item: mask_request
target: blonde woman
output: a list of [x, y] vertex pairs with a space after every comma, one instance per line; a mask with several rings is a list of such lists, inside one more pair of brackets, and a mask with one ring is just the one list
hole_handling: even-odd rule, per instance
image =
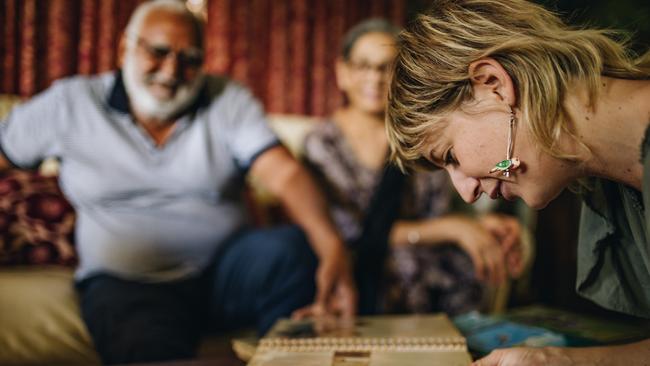
[[[648, 126], [650, 119], [650, 57], [634, 58], [616, 33], [597, 30], [569, 28], [554, 14], [537, 5], [521, 0], [456, 0], [434, 2], [431, 12], [419, 17], [402, 36], [389, 95], [387, 126], [393, 160], [403, 167], [421, 166], [442, 168], [448, 172], [456, 189], [466, 202], [473, 202], [484, 192], [492, 198], [523, 199], [530, 207], [543, 208], [571, 183], [582, 181], [584, 201], [579, 238], [577, 292], [604, 307], [645, 318], [650, 317], [650, 213], [643, 208], [650, 204], [650, 144]], [[577, 349], [555, 348], [498, 350], [475, 364], [480, 365], [631, 365], [650, 358], [650, 339], [629, 345]]]

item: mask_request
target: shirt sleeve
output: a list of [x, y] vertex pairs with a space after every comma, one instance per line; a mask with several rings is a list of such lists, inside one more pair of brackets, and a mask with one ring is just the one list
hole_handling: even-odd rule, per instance
[[60, 156], [62, 146], [61, 136], [66, 123], [62, 117], [63, 113], [61, 99], [61, 84], [55, 82], [53, 86], [25, 103], [14, 107], [0, 127], [0, 148], [4, 156], [17, 167], [27, 169], [36, 167], [41, 161], [48, 157]]
[[260, 102], [252, 96], [250, 92], [244, 88], [231, 82], [223, 93], [222, 106], [226, 111], [226, 129], [222, 132], [226, 133], [228, 145], [238, 167], [244, 170], [248, 170], [256, 158], [267, 150], [280, 144], [279, 140], [270, 127]]

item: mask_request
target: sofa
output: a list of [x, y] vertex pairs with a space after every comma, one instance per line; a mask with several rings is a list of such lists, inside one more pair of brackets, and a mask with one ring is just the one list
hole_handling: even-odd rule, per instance
[[[73, 244], [74, 211], [59, 190], [56, 179], [57, 165], [55, 161], [45, 161], [36, 173], [13, 170], [0, 174], [0, 365], [91, 365], [100, 363], [85, 325], [81, 318], [77, 295], [73, 286], [73, 273], [77, 260]], [[283, 141], [293, 152], [297, 153], [303, 136], [313, 125], [314, 119], [309, 117], [276, 115], [271, 118], [272, 127], [276, 130]], [[250, 330], [206, 337], [200, 346], [199, 357], [221, 359], [233, 356], [230, 341], [233, 337], [245, 337], [255, 333]], [[254, 220], [258, 223], [274, 221], [270, 216], [276, 201], [256, 182], [250, 182], [250, 203], [254, 212]], [[11, 107], [20, 102], [20, 98], [8, 95], [0, 95], [0, 120], [10, 111]]]

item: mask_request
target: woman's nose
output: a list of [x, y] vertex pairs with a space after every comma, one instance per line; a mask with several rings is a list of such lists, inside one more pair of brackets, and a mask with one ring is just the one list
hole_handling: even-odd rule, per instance
[[453, 185], [464, 201], [468, 203], [472, 203], [478, 199], [481, 193], [480, 186], [480, 180], [467, 176], [459, 170], [452, 167], [452, 168], [447, 169], [452, 181]]

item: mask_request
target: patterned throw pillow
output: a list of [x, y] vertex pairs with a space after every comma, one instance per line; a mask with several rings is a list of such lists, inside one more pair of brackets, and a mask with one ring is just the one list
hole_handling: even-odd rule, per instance
[[72, 266], [77, 265], [77, 258], [73, 243], [73, 237], [75, 217], [74, 210], [64, 197], [60, 191], [55, 177], [47, 177], [34, 173], [15, 170], [11, 170], [0, 176], [0, 265], [53, 264]]

